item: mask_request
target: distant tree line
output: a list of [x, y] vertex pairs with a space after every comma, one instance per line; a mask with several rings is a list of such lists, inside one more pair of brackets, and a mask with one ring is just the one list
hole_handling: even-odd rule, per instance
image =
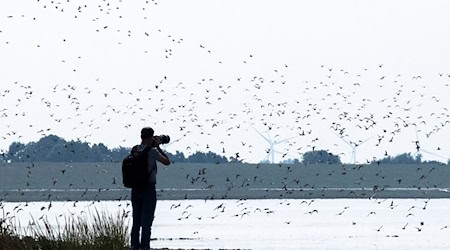
[[32, 142], [25, 144], [18, 142], [14, 142], [9, 146], [9, 150], [5, 156], [5, 160], [13, 162], [93, 162], [100, 162], [117, 161], [128, 155], [129, 149], [122, 147], [110, 150], [102, 143], [92, 145], [91, 147], [87, 142], [73, 141], [67, 141], [55, 135], [48, 135], [36, 142]]
[[[119, 162], [130, 153], [131, 148], [123, 147], [109, 149], [102, 143], [91, 145], [85, 142], [77, 141], [67, 141], [55, 135], [48, 135], [36, 142], [32, 142], [25, 144], [19, 142], [15, 142], [10, 145], [7, 153], [2, 154], [0, 161], [7, 162]], [[173, 162], [210, 163], [225, 163], [230, 161], [226, 157], [218, 155], [212, 152], [202, 153], [204, 152], [197, 152], [187, 157], [181, 152], [177, 151], [175, 154], [167, 153], [170, 158]]]
[[[419, 153], [414, 156], [413, 154], [409, 153], [404, 153], [394, 157], [390, 156], [386, 157], [383, 159], [376, 161], [375, 161], [371, 163], [384, 164], [409, 164], [434, 163], [438, 163], [442, 164], [442, 162], [434, 161], [423, 161], [422, 157], [423, 156]], [[450, 160], [449, 159], [446, 163], [446, 164], [450, 164]]]
[[[36, 142], [32, 142], [25, 144], [18, 142], [12, 143], [9, 147], [9, 151], [1, 155], [0, 162], [121, 162], [125, 156], [129, 154], [131, 148], [122, 147], [109, 149], [102, 143], [91, 145], [85, 142], [77, 141], [67, 141], [55, 135], [48, 135]], [[226, 163], [241, 162], [241, 160], [231, 157], [229, 160], [227, 157], [219, 155], [213, 152], [197, 152], [186, 157], [182, 152], [177, 151], [173, 154], [167, 151], [168, 155], [173, 162], [186, 163], [215, 163], [213, 164]], [[291, 159], [281, 162], [287, 164], [342, 164], [339, 156], [333, 154], [325, 150], [315, 150], [304, 153], [302, 159]], [[414, 156], [409, 153], [405, 153], [394, 157], [390, 156], [380, 160], [376, 160], [367, 163], [376, 164], [418, 164], [423, 163], [422, 158], [420, 154]], [[428, 161], [426, 163], [437, 163]]]

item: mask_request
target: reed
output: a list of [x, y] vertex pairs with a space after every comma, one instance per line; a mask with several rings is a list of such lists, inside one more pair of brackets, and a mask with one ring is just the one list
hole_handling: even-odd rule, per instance
[[0, 250], [29, 250], [41, 249], [72, 250], [78, 249], [95, 250], [116, 250], [129, 249], [128, 213], [124, 211], [115, 214], [109, 214], [104, 211], [101, 212], [96, 209], [79, 215], [72, 215], [63, 217], [64, 222], [61, 226], [60, 220], [57, 218], [57, 226], [52, 225], [47, 217], [36, 219], [32, 218], [28, 226], [23, 229], [15, 220], [13, 216], [6, 217], [4, 213], [0, 221]]

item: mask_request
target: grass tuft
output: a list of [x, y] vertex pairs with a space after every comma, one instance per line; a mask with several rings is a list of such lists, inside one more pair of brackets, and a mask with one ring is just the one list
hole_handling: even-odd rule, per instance
[[47, 217], [43, 217], [37, 220], [32, 218], [30, 223], [24, 230], [20, 231], [20, 226], [15, 221], [14, 216], [4, 214], [0, 221], [0, 250], [6, 249], [11, 250], [31, 250], [44, 249], [67, 250], [83, 249], [90, 250], [120, 250], [129, 249], [128, 220], [128, 213], [124, 211], [114, 215], [98, 211], [96, 208], [95, 211], [76, 215], [65, 216], [63, 226], [57, 218], [57, 226], [51, 224]]

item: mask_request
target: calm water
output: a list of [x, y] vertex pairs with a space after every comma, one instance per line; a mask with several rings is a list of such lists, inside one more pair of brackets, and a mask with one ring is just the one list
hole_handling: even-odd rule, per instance
[[[448, 210], [450, 199], [275, 199], [236, 200], [229, 199], [227, 200], [164, 200], [158, 202], [152, 237], [152, 247], [208, 249], [367, 249], [436, 249], [449, 249], [450, 217]], [[73, 214], [82, 215], [96, 209], [110, 213], [126, 212], [131, 210], [128, 201], [110, 201], [86, 202], [51, 202], [52, 206], [48, 209], [50, 202], [32, 202], [28, 203], [2, 202], [2, 211], [13, 217], [25, 227], [31, 217], [38, 218], [45, 215], [56, 226], [56, 219], [63, 225], [63, 215]]]

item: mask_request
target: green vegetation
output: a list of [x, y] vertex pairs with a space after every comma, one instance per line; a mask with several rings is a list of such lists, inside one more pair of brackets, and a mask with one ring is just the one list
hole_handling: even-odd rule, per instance
[[61, 250], [82, 249], [91, 250], [116, 250], [129, 249], [128, 227], [126, 221], [128, 214], [124, 213], [113, 215], [108, 214], [105, 212], [99, 212], [96, 210], [95, 212], [74, 217], [64, 217], [65, 222], [63, 226], [59, 226], [59, 221], [57, 227], [53, 227], [47, 218], [36, 220], [32, 219], [32, 221], [21, 233], [20, 226], [14, 223], [14, 217], [0, 218], [0, 249], [17, 250], [59, 249]]
[[313, 151], [307, 152], [303, 155], [303, 159], [302, 163], [305, 164], [341, 164], [341, 162], [339, 157], [328, 152], [324, 150], [320, 150], [316, 151]]
[[[19, 142], [15, 142], [11, 144], [8, 152], [0, 154], [0, 163], [3, 162], [121, 162], [126, 155], [130, 153], [130, 148], [121, 147], [119, 148], [109, 149], [102, 143], [91, 145], [85, 142], [77, 141], [67, 141], [55, 135], [49, 135], [36, 142], [32, 142], [25, 144]], [[173, 162], [180, 163], [208, 163], [212, 164], [229, 163], [242, 163], [238, 156], [236, 158], [232, 157], [229, 159], [213, 152], [197, 152], [187, 157], [182, 152], [176, 151], [175, 155], [167, 151], [168, 156]], [[325, 150], [313, 150], [303, 154], [301, 160], [297, 159], [286, 159], [281, 163], [288, 164], [341, 164], [340, 157]], [[422, 161], [422, 155], [419, 153], [413, 156], [409, 153], [405, 153], [397, 156], [387, 156], [383, 159], [374, 160], [366, 163], [379, 164], [408, 164], [439, 163], [435, 161]], [[264, 164], [270, 162], [260, 162]]]
[[[125, 156], [129, 154], [131, 148], [119, 147], [121, 148], [108, 149], [105, 145], [101, 143], [90, 146], [88, 143], [79, 141], [67, 141], [55, 135], [49, 135], [36, 142], [32, 142], [25, 144], [18, 142], [12, 143], [9, 147], [9, 151], [0, 155], [0, 162], [121, 162]], [[186, 158], [182, 152], [177, 151], [175, 154], [167, 153], [173, 162], [194, 163], [224, 163], [229, 162], [227, 158], [211, 152], [204, 153], [198, 152]]]

